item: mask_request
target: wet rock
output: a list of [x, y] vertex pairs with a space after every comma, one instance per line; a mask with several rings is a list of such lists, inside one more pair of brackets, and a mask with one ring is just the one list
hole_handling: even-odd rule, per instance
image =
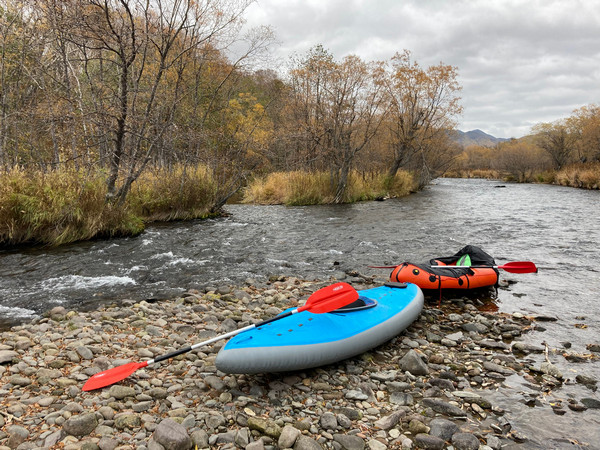
[[457, 417], [463, 417], [467, 414], [465, 412], [456, 406], [437, 398], [426, 398], [422, 400], [424, 405], [431, 408], [436, 412], [447, 415]]
[[458, 432], [459, 428], [456, 424], [448, 420], [444, 419], [434, 419], [429, 423], [430, 429], [429, 434], [433, 436], [439, 437], [445, 441], [450, 441], [453, 435]]
[[426, 375], [429, 373], [427, 366], [419, 355], [415, 350], [409, 350], [399, 362], [399, 365], [402, 370], [410, 372], [413, 375], [419, 376]]
[[429, 450], [442, 450], [445, 446], [444, 440], [438, 437], [425, 434], [419, 434], [415, 436], [415, 441], [417, 445], [421, 448]]
[[597, 384], [597, 380], [593, 377], [581, 374], [576, 375], [576, 381], [581, 384], [583, 384], [587, 386], [594, 386]]
[[349, 450], [363, 450], [365, 446], [364, 440], [360, 436], [351, 435], [336, 434], [333, 436], [333, 440], [341, 445], [342, 449]]
[[157, 443], [161, 445], [167, 450], [188, 450], [192, 445], [192, 440], [183, 426], [171, 419], [163, 419], [158, 425], [151, 438]]
[[586, 349], [592, 352], [600, 352], [600, 343], [594, 343], [586, 345]]
[[64, 424], [63, 427], [64, 432], [69, 435], [81, 437], [82, 436], [86, 436], [93, 432], [96, 427], [97, 427], [98, 423], [96, 416], [93, 412], [70, 417]]
[[456, 450], [478, 450], [480, 446], [480, 442], [473, 434], [467, 433], [459, 432], [452, 435], [452, 443]]
[[511, 350], [514, 353], [530, 354], [531, 353], [543, 353], [545, 349], [542, 346], [538, 346], [521, 342], [517, 342], [512, 345]]
[[563, 378], [563, 375], [561, 371], [553, 364], [549, 362], [545, 362], [541, 364], [540, 369], [542, 373], [549, 375], [559, 380]]
[[581, 398], [581, 403], [587, 407], [587, 408], [594, 409], [600, 409], [600, 400], [599, 400], [592, 398], [583, 398], [582, 400]]

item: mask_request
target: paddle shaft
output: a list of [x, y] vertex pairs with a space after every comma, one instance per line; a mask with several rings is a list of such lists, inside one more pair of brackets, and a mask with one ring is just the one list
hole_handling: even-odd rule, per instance
[[254, 328], [257, 328], [270, 323], [292, 315], [299, 312], [299, 308], [295, 308], [295, 309], [266, 320], [260, 322], [256, 324], [251, 325], [226, 333], [196, 344], [182, 348], [168, 354], [162, 355], [150, 360], [145, 361], [147, 366], [148, 365], [163, 361], [188, 352], [209, 344], [216, 342], [220, 340], [229, 338]]

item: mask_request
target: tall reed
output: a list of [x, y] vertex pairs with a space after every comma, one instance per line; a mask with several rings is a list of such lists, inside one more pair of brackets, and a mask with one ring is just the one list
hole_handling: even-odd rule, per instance
[[596, 163], [591, 163], [571, 165], [562, 169], [556, 173], [555, 182], [561, 185], [589, 189], [600, 189], [600, 162], [594, 162]]
[[[293, 172], [276, 172], [254, 179], [245, 190], [243, 198], [243, 203], [268, 204], [303, 205], [326, 204], [333, 202], [335, 196], [336, 180], [327, 172], [310, 172], [297, 171]], [[398, 197], [407, 195], [416, 188], [413, 178], [408, 172], [400, 172], [391, 181], [384, 173], [363, 173], [354, 170], [349, 176], [346, 191], [343, 199], [345, 203], [389, 197]]]
[[131, 236], [142, 232], [146, 223], [150, 221], [187, 219], [207, 217], [213, 204], [215, 187], [205, 167], [186, 168], [178, 167], [171, 170], [155, 170], [146, 172], [133, 185], [125, 205], [116, 205], [106, 202], [106, 175], [102, 172], [87, 173], [82, 171], [64, 170], [47, 172], [37, 171], [33, 172], [16, 169], [0, 175], [0, 246], [8, 247], [26, 243], [40, 244], [53, 246], [98, 237]]
[[114, 236], [135, 234], [143, 231], [143, 222], [131, 212], [128, 207], [116, 207], [105, 202], [106, 189], [104, 176], [100, 173], [89, 175], [77, 171], [27, 172], [16, 168], [8, 173], [0, 175], [0, 245], [8, 246], [26, 243], [35, 243], [55, 245], [102, 236]]

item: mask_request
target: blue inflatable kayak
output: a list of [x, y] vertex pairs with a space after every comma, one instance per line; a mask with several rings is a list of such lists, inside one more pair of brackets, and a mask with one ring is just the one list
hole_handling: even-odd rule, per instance
[[241, 333], [228, 341], [218, 354], [215, 362], [217, 369], [225, 373], [259, 373], [293, 371], [316, 367], [339, 361], [360, 354], [386, 342], [408, 327], [419, 315], [423, 306], [423, 294], [419, 287], [410, 283], [387, 283], [380, 287], [359, 291], [360, 298], [351, 305], [328, 313], [318, 314], [305, 311]]

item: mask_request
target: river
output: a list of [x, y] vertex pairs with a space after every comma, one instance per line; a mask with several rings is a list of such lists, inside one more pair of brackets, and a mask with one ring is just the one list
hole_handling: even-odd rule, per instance
[[[600, 192], [545, 185], [515, 184], [473, 179], [438, 179], [423, 191], [401, 199], [345, 205], [300, 207], [227, 205], [228, 218], [152, 225], [139, 237], [72, 244], [54, 249], [26, 249], [0, 252], [0, 325], [4, 327], [26, 321], [57, 305], [72, 309], [90, 309], [102, 303], [127, 299], [167, 298], [187, 289], [242, 283], [249, 277], [263, 282], [271, 273], [323, 280], [341, 270], [353, 269], [363, 274], [385, 276], [386, 270], [370, 269], [368, 265], [387, 265], [406, 261], [424, 262], [433, 257], [451, 255], [468, 243], [480, 246], [501, 264], [512, 261], [531, 260], [539, 266], [538, 274], [514, 274], [502, 272], [502, 278], [510, 280], [510, 288], [499, 290], [496, 303], [500, 311], [557, 317], [557, 322], [544, 323], [545, 331], [533, 331], [525, 338], [533, 344], [548, 343], [554, 363], [571, 379], [579, 372], [600, 379], [600, 362], [568, 363], [561, 354], [567, 341], [572, 345], [568, 352], [586, 354], [586, 344], [600, 343], [600, 272], [598, 263], [600, 243]], [[513, 395], [516, 390], [527, 396], [529, 387], [520, 379], [506, 380], [512, 388], [495, 393], [495, 400], [512, 413], [508, 419], [534, 434], [567, 436], [600, 448], [600, 414], [594, 410], [557, 416], [548, 408], [529, 408]], [[581, 386], [565, 384], [555, 395], [566, 401], [569, 396], [600, 399], [597, 393]]]

